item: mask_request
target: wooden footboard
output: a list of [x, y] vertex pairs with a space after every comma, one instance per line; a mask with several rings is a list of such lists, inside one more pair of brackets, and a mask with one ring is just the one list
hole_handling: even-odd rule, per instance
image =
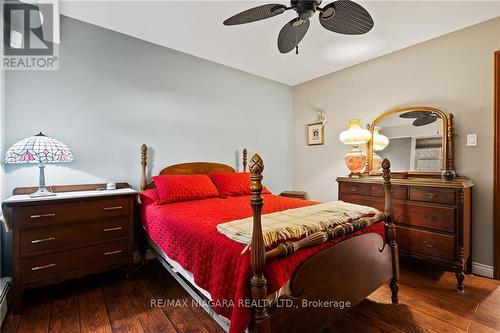
[[287, 291], [277, 299], [269, 311], [271, 332], [320, 332], [327, 327], [337, 318], [347, 312], [369, 295], [381, 285], [391, 279], [393, 275], [391, 260], [391, 252], [389, 247], [384, 247], [384, 242], [380, 235], [373, 233], [368, 233], [349, 239], [327, 249], [310, 258], [297, 269], [289, 282]]
[[262, 234], [261, 213], [263, 204], [262, 191], [262, 184], [264, 165], [259, 155], [255, 154], [250, 162], [251, 180], [251, 204], [253, 211], [253, 231], [251, 247], [251, 262], [253, 273], [250, 283], [254, 307], [250, 331], [254, 333], [288, 332], [320, 332], [340, 316], [367, 297], [385, 282], [390, 282], [393, 303], [398, 303], [399, 262], [397, 245], [395, 239], [395, 227], [391, 220], [392, 208], [390, 174], [390, 162], [386, 159], [382, 162], [385, 194], [385, 242], [379, 234], [369, 233], [351, 238], [320, 252], [300, 265], [284, 288], [280, 290], [279, 296], [268, 295], [266, 278], [263, 274], [266, 260], [278, 256], [290, 255], [302, 247], [311, 246], [324, 242], [333, 237], [332, 230], [315, 233], [297, 242], [286, 242], [276, 249], [266, 253]]

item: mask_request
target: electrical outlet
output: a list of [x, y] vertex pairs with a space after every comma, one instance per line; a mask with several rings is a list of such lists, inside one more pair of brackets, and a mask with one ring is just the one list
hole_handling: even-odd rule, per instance
[[472, 147], [476, 147], [477, 145], [477, 134], [468, 134], [467, 137], [467, 146]]

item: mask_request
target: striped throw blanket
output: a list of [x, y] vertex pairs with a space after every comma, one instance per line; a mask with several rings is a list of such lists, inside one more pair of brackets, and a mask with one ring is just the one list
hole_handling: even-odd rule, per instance
[[[372, 216], [380, 213], [377, 209], [365, 206], [347, 203], [342, 201], [335, 201], [315, 205], [291, 209], [269, 214], [262, 215], [262, 226], [264, 242], [265, 247], [268, 248], [280, 241], [301, 238], [318, 231], [324, 231], [329, 228], [339, 225], [348, 223], [359, 218]], [[231, 239], [241, 243], [248, 244], [251, 242], [253, 223], [253, 217], [237, 220], [217, 225], [217, 230]]]

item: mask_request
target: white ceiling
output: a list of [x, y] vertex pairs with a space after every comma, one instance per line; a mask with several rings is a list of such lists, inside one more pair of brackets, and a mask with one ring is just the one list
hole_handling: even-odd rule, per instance
[[[62, 0], [60, 9], [62, 14], [135, 37], [293, 86], [312, 79], [379, 56], [495, 17], [500, 16], [500, 1], [359, 1], [371, 13], [376, 25], [367, 35], [353, 36], [335, 34], [324, 29], [318, 22], [318, 13], [313, 17], [309, 31], [300, 45], [300, 54], [291, 53], [283, 55], [277, 49], [276, 40], [281, 27], [295, 16], [292, 10], [273, 18], [240, 26], [223, 26], [223, 20], [243, 10], [265, 3], [273, 3], [273, 1], [74, 1]], [[323, 6], [332, 1], [324, 0]]]

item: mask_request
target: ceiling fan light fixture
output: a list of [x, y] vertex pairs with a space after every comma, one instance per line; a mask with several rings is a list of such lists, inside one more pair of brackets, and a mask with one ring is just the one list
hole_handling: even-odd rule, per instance
[[293, 27], [298, 27], [302, 25], [302, 24], [306, 21], [300, 18], [297, 18], [292, 24]]
[[285, 12], [286, 8], [281, 6], [277, 6], [273, 8], [272, 7], [271, 12], [273, 15], [277, 15], [281, 14]]
[[333, 6], [332, 6], [325, 8], [320, 17], [322, 19], [326, 20], [330, 18], [334, 15], [335, 15], [335, 10]]

